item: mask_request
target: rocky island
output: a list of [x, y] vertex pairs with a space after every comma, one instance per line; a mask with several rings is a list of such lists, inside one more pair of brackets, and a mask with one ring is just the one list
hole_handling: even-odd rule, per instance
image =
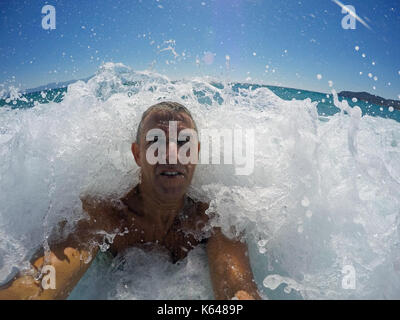
[[341, 91], [338, 95], [342, 97], [348, 98], [353, 99], [351, 98], [356, 98], [359, 100], [378, 105], [380, 105], [388, 107], [392, 107], [396, 109], [400, 110], [400, 101], [396, 100], [390, 100], [365, 92], [357, 92], [345, 91]]

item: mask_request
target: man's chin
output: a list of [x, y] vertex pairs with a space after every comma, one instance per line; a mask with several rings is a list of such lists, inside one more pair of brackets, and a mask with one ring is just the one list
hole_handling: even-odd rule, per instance
[[156, 183], [156, 188], [161, 198], [165, 199], [166, 200], [179, 200], [186, 192], [187, 188], [187, 184], [185, 180], [181, 178], [171, 178], [173, 179], [167, 178], [160, 178]]

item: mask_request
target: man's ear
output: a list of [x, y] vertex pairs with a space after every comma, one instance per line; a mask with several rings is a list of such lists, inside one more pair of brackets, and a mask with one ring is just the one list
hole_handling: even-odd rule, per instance
[[139, 167], [141, 167], [140, 154], [140, 149], [139, 145], [135, 142], [131, 144], [131, 150], [134, 157], [135, 161]]

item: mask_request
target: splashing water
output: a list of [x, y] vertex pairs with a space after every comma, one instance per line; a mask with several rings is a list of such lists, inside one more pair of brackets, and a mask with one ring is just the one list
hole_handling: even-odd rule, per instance
[[[198, 78], [186, 81], [171, 81], [162, 75], [146, 72], [135, 72], [123, 65], [109, 63], [102, 66], [94, 77], [86, 82], [80, 81], [70, 85], [62, 101], [58, 103], [38, 104], [33, 108], [25, 109], [0, 108], [0, 282], [9, 279], [16, 270], [29, 267], [26, 261], [38, 247], [43, 246], [52, 228], [64, 218], [68, 221], [68, 230], [72, 230], [75, 222], [83, 216], [80, 199], [83, 194], [95, 194], [105, 197], [119, 197], [138, 182], [138, 169], [129, 150], [142, 112], [152, 104], [165, 100], [179, 101], [191, 110], [199, 128], [255, 129], [254, 173], [247, 176], [234, 175], [234, 165], [198, 165], [190, 192], [193, 197], [209, 199], [211, 211], [219, 212], [218, 218], [211, 221], [211, 226], [220, 226], [227, 236], [233, 236], [230, 226], [235, 225], [237, 234], [246, 231], [250, 257], [256, 281], [265, 298], [343, 299], [348, 298], [400, 298], [399, 210], [400, 206], [400, 122], [361, 114], [360, 108], [350, 106], [333, 92], [335, 104], [341, 112], [322, 118], [317, 111], [317, 103], [309, 99], [284, 101], [267, 88], [240, 87], [225, 83], [216, 85], [208, 79]], [[96, 261], [72, 294], [74, 298], [89, 298], [98, 296], [98, 288], [102, 289], [102, 298], [119, 299], [165, 298], [172, 299], [208, 299], [213, 298], [204, 248], [200, 247], [192, 251], [186, 259], [177, 265], [172, 265], [159, 253], [144, 254], [140, 249], [132, 249], [108, 263]], [[352, 265], [355, 271], [355, 289], [342, 288], [343, 266]]]

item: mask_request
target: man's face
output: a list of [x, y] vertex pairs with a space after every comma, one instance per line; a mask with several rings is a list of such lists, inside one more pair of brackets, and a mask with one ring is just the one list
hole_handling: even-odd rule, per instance
[[[194, 124], [190, 117], [185, 113], [181, 112], [159, 111], [152, 111], [144, 120], [140, 137], [140, 144], [134, 143], [132, 149], [136, 162], [141, 168], [142, 179], [141, 183], [146, 190], [155, 192], [159, 198], [167, 200], [179, 199], [185, 194], [191, 182], [196, 165], [194, 163], [182, 164], [178, 155], [181, 146], [188, 142], [186, 141], [169, 141], [170, 133], [170, 121], [176, 121], [177, 133], [177, 137], [183, 129], [194, 129]], [[166, 150], [165, 158], [166, 164], [157, 163], [153, 165], [148, 157], [148, 149], [156, 142], [165, 144]], [[163, 131], [165, 135], [165, 141], [159, 141], [160, 138], [154, 138], [149, 141], [146, 140], [147, 133], [153, 129], [158, 129]], [[176, 159], [175, 165], [172, 159]], [[199, 145], [197, 141], [197, 152]]]

